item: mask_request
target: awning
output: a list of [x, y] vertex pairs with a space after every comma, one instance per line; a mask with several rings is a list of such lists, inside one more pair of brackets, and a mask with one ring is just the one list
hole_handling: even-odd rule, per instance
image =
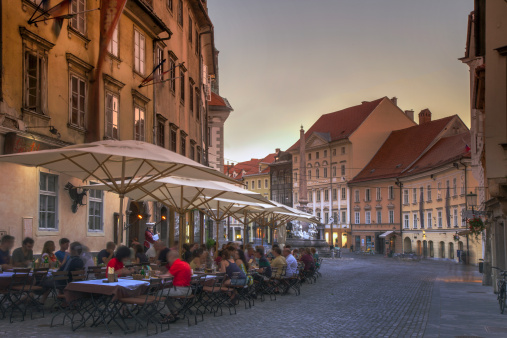
[[394, 233], [392, 232], [394, 231], [388, 231], [384, 233], [379, 236], [380, 238], [384, 238]]

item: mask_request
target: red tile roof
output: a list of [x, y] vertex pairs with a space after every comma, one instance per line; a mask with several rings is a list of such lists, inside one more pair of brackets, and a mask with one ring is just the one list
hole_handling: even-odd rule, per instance
[[[355, 106], [331, 113], [323, 115], [319, 118], [305, 134], [306, 141], [314, 133], [329, 134], [329, 141], [334, 141], [347, 138], [351, 135], [376, 108], [386, 97], [369, 102], [364, 102], [360, 105]], [[295, 144], [290, 147], [287, 151], [291, 151], [299, 149], [299, 139]]]
[[[270, 167], [268, 166], [259, 173], [259, 165], [264, 164], [269, 164], [275, 161], [276, 152], [268, 155], [262, 159], [252, 159], [248, 161], [238, 163], [234, 165], [224, 165], [224, 173], [230, 176], [237, 180], [243, 179], [243, 176], [247, 176], [259, 174], [266, 174], [270, 172]], [[236, 177], [232, 177], [235, 171], [237, 173]]]
[[387, 139], [369, 163], [350, 183], [379, 179], [396, 177], [401, 175], [418, 157], [422, 155], [424, 151], [456, 116], [456, 115], [429, 122], [404, 129], [391, 132]]
[[222, 97], [212, 92], [211, 95], [211, 100], [209, 103], [210, 106], [219, 106], [228, 107], [226, 103]]
[[412, 168], [404, 172], [405, 176], [430, 170], [448, 163], [458, 160], [463, 157], [470, 157], [471, 155], [470, 150], [467, 151], [466, 146], [471, 144], [471, 136], [469, 131], [466, 132], [442, 138], [426, 153], [415, 163], [413, 164]]

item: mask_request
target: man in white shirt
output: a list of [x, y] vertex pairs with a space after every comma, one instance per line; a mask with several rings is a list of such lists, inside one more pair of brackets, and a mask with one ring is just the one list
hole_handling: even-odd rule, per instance
[[288, 248], [284, 248], [283, 252], [283, 256], [285, 257], [287, 265], [285, 277], [288, 278], [292, 277], [293, 275], [297, 273], [297, 269], [298, 265], [297, 261], [291, 253], [291, 250]]

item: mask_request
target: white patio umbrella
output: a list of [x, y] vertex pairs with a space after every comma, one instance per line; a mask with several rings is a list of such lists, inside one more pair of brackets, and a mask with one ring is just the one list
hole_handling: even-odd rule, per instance
[[[149, 143], [131, 140], [120, 141], [112, 140], [108, 140], [76, 145], [56, 149], [0, 156], [0, 162], [7, 162], [36, 167], [42, 167], [84, 180], [95, 180], [109, 187], [113, 191], [120, 195], [120, 224], [119, 231], [123, 231], [123, 208], [124, 196], [135, 189], [164, 177], [175, 175], [181, 177], [228, 182], [235, 182], [230, 178], [215, 170], [195, 162], [179, 154]], [[122, 237], [119, 233], [118, 240]]]
[[[233, 184], [221, 182], [172, 176], [159, 179], [155, 181], [151, 180], [147, 183], [139, 182], [138, 186], [125, 193], [125, 196], [137, 201], [156, 201], [174, 209], [179, 214], [180, 220], [180, 246], [183, 242], [181, 227], [185, 224], [185, 215], [187, 211], [198, 208], [203, 209], [210, 215], [209, 209], [213, 208], [210, 203], [215, 200], [220, 200], [229, 205], [235, 204], [240, 205], [258, 205], [260, 202], [267, 206], [273, 205], [261, 195], [251, 191], [240, 188]], [[97, 184], [82, 187], [110, 191], [116, 191], [111, 189], [111, 185]]]

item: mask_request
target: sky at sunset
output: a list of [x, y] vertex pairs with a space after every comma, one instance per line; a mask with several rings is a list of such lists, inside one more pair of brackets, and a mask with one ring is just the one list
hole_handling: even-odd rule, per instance
[[434, 119], [457, 114], [469, 125], [469, 78], [468, 67], [457, 59], [464, 55], [468, 14], [473, 10], [473, 0], [223, 0], [208, 0], [209, 14], [215, 26], [215, 44], [219, 51], [220, 83], [220, 95], [226, 97], [234, 108], [225, 126], [225, 161], [243, 161], [254, 157], [261, 158], [278, 148], [285, 150], [297, 141], [301, 124], [307, 130], [321, 115], [382, 97], [398, 97], [398, 104], [402, 110], [413, 109], [416, 115], [421, 109], [430, 108]]

